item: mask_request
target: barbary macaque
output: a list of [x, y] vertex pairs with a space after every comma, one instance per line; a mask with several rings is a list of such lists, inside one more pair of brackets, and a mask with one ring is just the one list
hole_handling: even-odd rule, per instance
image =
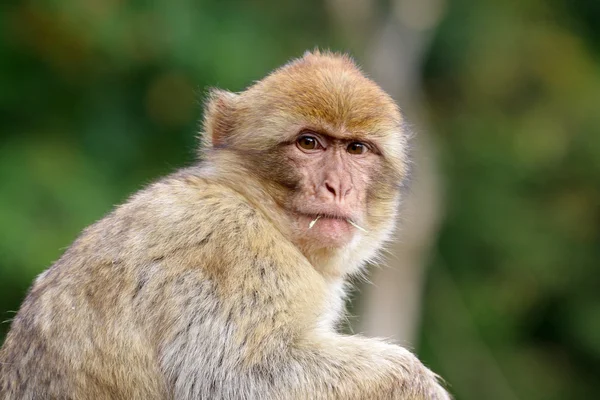
[[36, 279], [14, 320], [0, 353], [0, 399], [108, 399], [268, 399], [441, 399], [450, 399], [434, 374], [406, 349], [380, 340], [335, 332], [343, 310], [347, 279], [375, 257], [392, 232], [407, 170], [407, 136], [399, 109], [392, 99], [360, 70], [348, 56], [314, 50], [280, 68], [239, 94], [213, 89], [206, 104], [199, 161], [141, 190], [103, 219], [84, 230], [59, 260]]

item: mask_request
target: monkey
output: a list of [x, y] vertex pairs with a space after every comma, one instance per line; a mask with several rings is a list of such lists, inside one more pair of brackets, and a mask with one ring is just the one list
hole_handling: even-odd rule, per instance
[[37, 277], [15, 317], [0, 352], [0, 400], [69, 399], [365, 399], [451, 399], [440, 378], [421, 363], [411, 351], [383, 340], [339, 333], [349, 278], [361, 272], [391, 237], [408, 172], [408, 135], [399, 106], [346, 55], [317, 49], [291, 61], [238, 94], [215, 88], [207, 95], [197, 162], [145, 187], [98, 222], [85, 229], [57, 261]]

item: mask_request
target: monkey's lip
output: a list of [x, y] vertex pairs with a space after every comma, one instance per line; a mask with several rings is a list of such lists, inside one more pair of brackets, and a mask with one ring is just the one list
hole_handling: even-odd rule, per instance
[[302, 212], [298, 213], [309, 218], [314, 219], [318, 218], [323, 219], [332, 219], [343, 220], [347, 221], [349, 219], [353, 219], [349, 216], [341, 215], [341, 214], [319, 213], [300, 213]]
[[354, 220], [351, 216], [340, 213], [336, 213], [324, 212], [323, 213], [309, 212], [296, 211], [295, 214], [304, 218], [306, 218], [312, 221], [318, 219], [318, 221], [332, 220], [336, 220], [341, 222], [348, 223], [348, 220]]
[[322, 213], [295, 211], [297, 216], [302, 230], [330, 245], [343, 245], [355, 232], [355, 228], [349, 222], [349, 220], [354, 220], [352, 217], [341, 213], [332, 213], [328, 212]]

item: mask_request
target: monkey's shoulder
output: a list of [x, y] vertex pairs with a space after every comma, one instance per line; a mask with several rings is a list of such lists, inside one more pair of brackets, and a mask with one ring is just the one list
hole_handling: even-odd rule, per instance
[[235, 250], [239, 251], [274, 246], [276, 241], [286, 245], [281, 239], [281, 234], [258, 208], [239, 192], [204, 175], [196, 169], [188, 169], [179, 171], [160, 180], [132, 196], [126, 203], [118, 207], [106, 218], [88, 229], [78, 241], [82, 244], [93, 242], [97, 248], [98, 243], [112, 253], [111, 257], [129, 258], [136, 264], [142, 264], [143, 259], [154, 259], [193, 251], [198, 256], [202, 254], [209, 255], [216, 252], [227, 254]]
[[223, 271], [250, 268], [252, 263], [275, 265], [305, 262], [304, 258], [294, 246], [282, 236], [260, 211], [240, 193], [193, 170], [183, 170], [159, 180], [138, 192], [104, 218], [84, 230], [55, 265], [37, 279], [34, 291], [57, 284], [57, 287], [79, 287], [76, 282], [86, 282], [86, 288], [97, 287], [100, 294], [106, 292], [105, 287], [116, 282], [122, 287], [134, 288], [139, 280], [148, 275], [160, 280], [165, 278], [164, 274], [176, 276], [186, 271], [193, 272], [201, 280], [205, 273], [216, 273], [224, 278]]

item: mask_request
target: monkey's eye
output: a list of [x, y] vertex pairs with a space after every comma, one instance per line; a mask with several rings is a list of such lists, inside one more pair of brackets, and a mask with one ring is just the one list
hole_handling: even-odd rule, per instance
[[320, 143], [318, 141], [315, 137], [309, 136], [302, 136], [297, 139], [297, 144], [301, 149], [308, 150], [315, 150], [321, 147]]
[[359, 142], [353, 142], [348, 145], [347, 150], [348, 153], [358, 155], [366, 153], [369, 149], [367, 145], [363, 143]]

